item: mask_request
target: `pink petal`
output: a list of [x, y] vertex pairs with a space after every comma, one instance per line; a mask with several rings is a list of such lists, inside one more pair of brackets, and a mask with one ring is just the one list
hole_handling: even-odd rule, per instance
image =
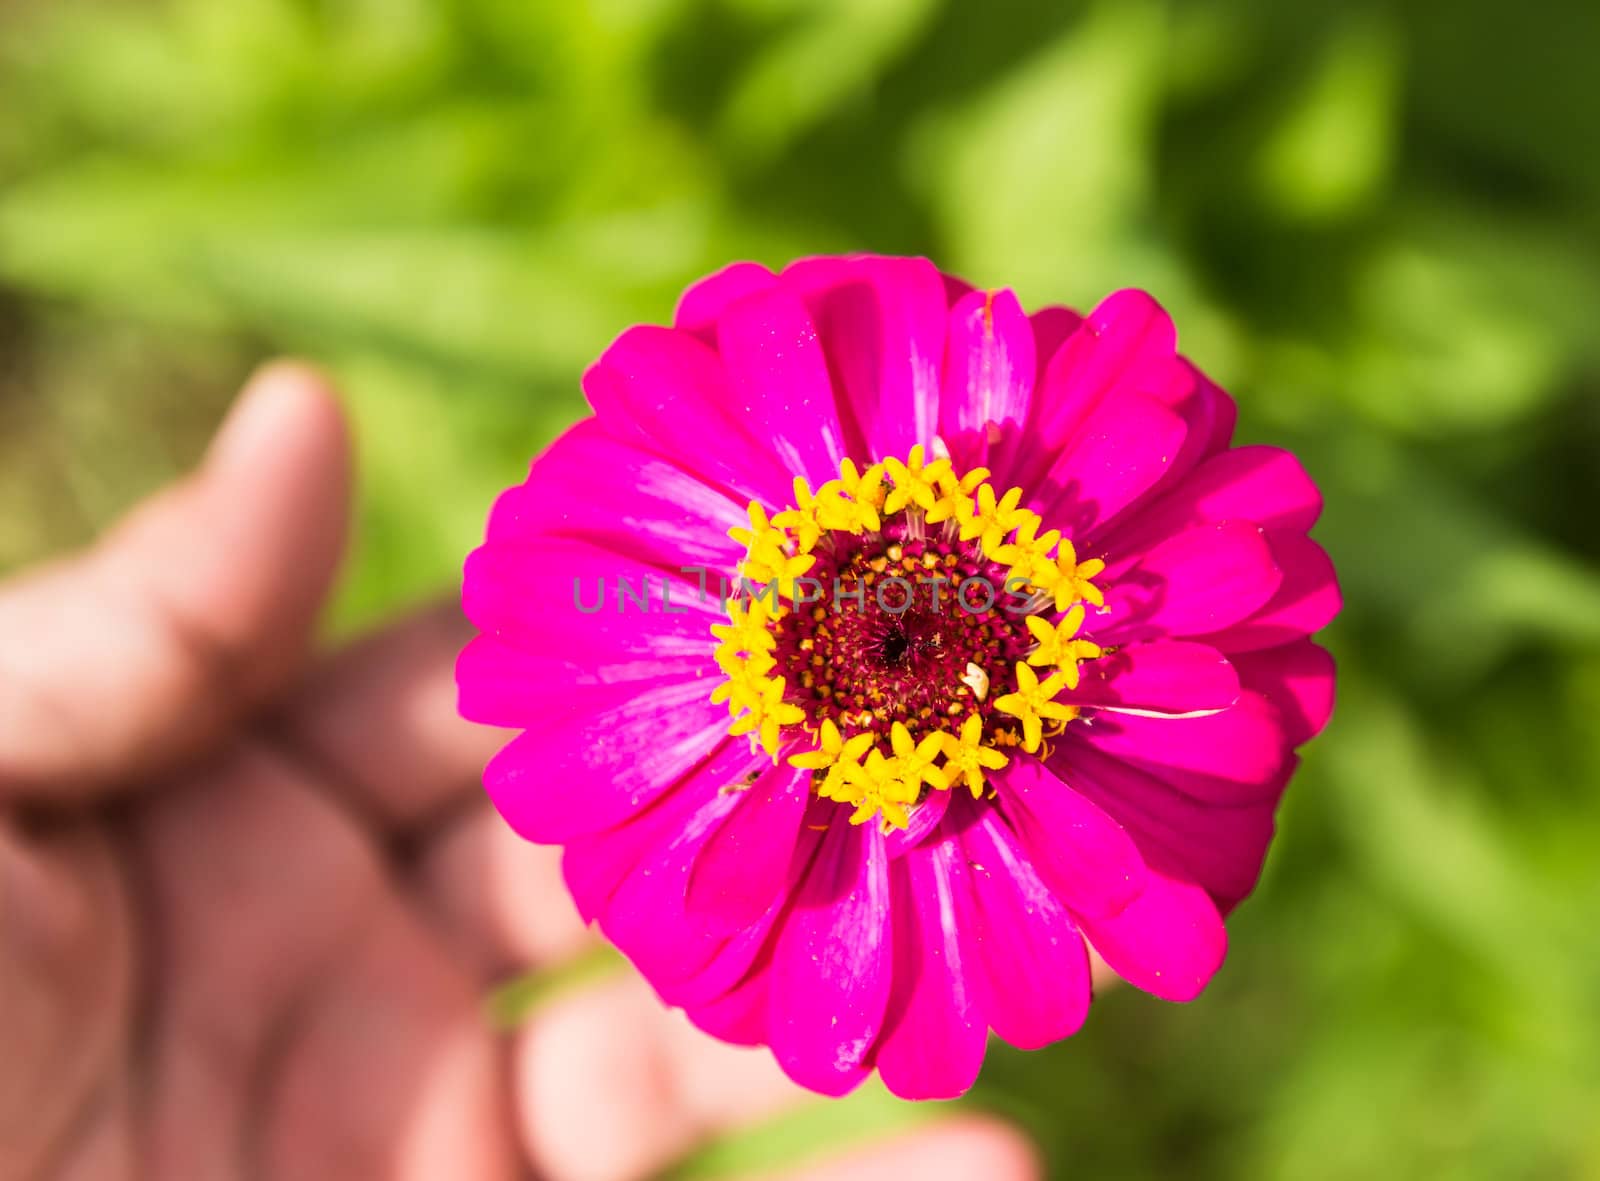
[[1168, 1001], [1187, 1002], [1198, 996], [1223, 962], [1227, 948], [1227, 936], [1218, 908], [1203, 888], [1151, 866], [1146, 888], [1134, 902], [1112, 918], [1082, 921], [1082, 927], [1091, 944], [1118, 975], [1139, 989]]
[[1007, 767], [989, 773], [998, 790], [1000, 806], [1042, 877], [1074, 913], [1112, 914], [1128, 904], [1144, 885], [1144, 865], [1136, 845], [1123, 828], [1097, 806], [1074, 791], [1037, 758], [1016, 751]]
[[1224, 710], [1239, 699], [1239, 678], [1227, 659], [1211, 647], [1189, 642], [1161, 640], [1129, 646], [1081, 665], [1079, 688], [1061, 692], [1060, 701], [1081, 705], [1173, 715]]
[[724, 823], [706, 842], [689, 877], [687, 904], [690, 912], [706, 925], [727, 935], [751, 924], [767, 911], [788, 882], [789, 868], [809, 796], [811, 773], [783, 765], [767, 764], [754, 785], [742, 785], [732, 793], [736, 803]]
[[[1234, 706], [1220, 713], [1194, 718], [1148, 718], [1129, 714], [1099, 713], [1085, 724], [1071, 725], [1058, 744], [1056, 758], [1069, 764], [1079, 743], [1140, 769], [1200, 801], [1220, 806], [1249, 804], [1276, 799], [1286, 779], [1290, 751], [1285, 730], [1276, 710], [1262, 695], [1244, 690]], [[1074, 910], [1084, 913], [1068, 899]]]
[[1166, 380], [1152, 384], [1150, 391], [1177, 412], [1185, 421], [1187, 429], [1184, 445], [1172, 463], [1165, 487], [1170, 487], [1206, 459], [1225, 450], [1231, 441], [1237, 417], [1237, 408], [1232, 398], [1210, 380], [1185, 358], [1179, 357], [1177, 373], [1169, 372]]
[[1059, 750], [1051, 763], [1064, 780], [1127, 827], [1147, 861], [1160, 864], [1205, 887], [1223, 908], [1229, 908], [1248, 895], [1255, 885], [1273, 833], [1277, 795], [1252, 804], [1220, 806], [1194, 799], [1147, 773], [1079, 743]]
[[945, 298], [947, 307], [952, 306], [975, 289], [971, 283], [960, 277], [944, 273], [941, 276], [945, 290]]
[[1042, 479], [1056, 453], [1077, 433], [1098, 404], [1114, 390], [1124, 393], [1145, 392], [1171, 380], [1178, 362], [1175, 351], [1176, 334], [1169, 317], [1147, 293], [1128, 289], [1114, 293], [1100, 303], [1057, 350], [1046, 365], [1032, 405], [1028, 429], [1031, 451], [1020, 455], [1007, 480], [1029, 489]]
[[767, 756], [750, 754], [748, 747], [734, 741], [674, 789], [699, 801], [699, 806], [663, 844], [643, 855], [599, 917], [603, 932], [659, 990], [704, 970], [728, 942], [727, 932], [711, 930], [686, 913], [685, 902], [691, 868], [713, 834], [738, 802], [732, 794], [721, 790], [723, 784], [736, 781]]
[[588, 710], [617, 707], [642, 691], [657, 686], [686, 684], [694, 675], [682, 667], [674, 668], [654, 656], [632, 661], [621, 658], [595, 665], [574, 663], [556, 656], [511, 647], [490, 636], [477, 636], [462, 651], [457, 661], [458, 707], [462, 716], [478, 723], [509, 728], [538, 727]]
[[782, 272], [782, 282], [801, 294], [813, 318], [837, 384], [841, 410], [864, 447], [858, 458], [905, 456], [915, 444], [931, 445], [938, 426], [941, 366], [945, 351], [947, 308], [943, 277], [925, 258], [859, 257], [802, 259]]
[[1290, 745], [1298, 746], [1320, 733], [1331, 716], [1335, 693], [1335, 664], [1329, 653], [1307, 638], [1285, 645], [1236, 655], [1232, 660], [1244, 687], [1262, 694], [1278, 708]]
[[1306, 537], [1293, 534], [1273, 534], [1268, 537], [1276, 563], [1283, 569], [1283, 579], [1275, 595], [1248, 619], [1205, 636], [1207, 641], [1230, 653], [1283, 645], [1315, 633], [1334, 619], [1342, 607], [1342, 595], [1333, 564], [1321, 546]]
[[891, 877], [895, 915], [893, 985], [875, 1061], [886, 1089], [904, 1099], [950, 1099], [967, 1092], [983, 1064], [988, 1024], [981, 1001], [982, 981], [974, 944], [974, 917], [964, 863], [957, 842], [948, 839], [921, 846], [892, 864]]
[[539, 536], [580, 538], [601, 549], [623, 553], [675, 573], [692, 564], [730, 575], [741, 552], [726, 534], [729, 528], [747, 523], [746, 506], [671, 461], [614, 438], [592, 417], [571, 428], [534, 462], [527, 482], [502, 493], [490, 517], [488, 541], [537, 545]]
[[[742, 500], [787, 497], [793, 479], [772, 454], [765, 425], [738, 414], [737, 388], [731, 384], [714, 350], [686, 332], [641, 325], [624, 332], [584, 375], [583, 390], [609, 434], [667, 457], [680, 466], [737, 493]], [[595, 470], [586, 483], [617, 474]]]
[[[718, 343], [744, 430], [765, 441], [789, 475], [802, 475], [815, 484], [836, 477], [847, 449], [825, 356], [812, 321], [799, 297], [786, 288], [777, 287], [739, 299], [724, 310], [717, 324]], [[787, 496], [776, 503], [788, 503]]]
[[701, 336], [708, 343], [714, 343], [716, 323], [727, 306], [748, 295], [777, 286], [777, 276], [765, 266], [752, 262], [739, 262], [730, 265], [690, 286], [679, 301], [674, 320], [675, 328]]
[[[700, 1030], [722, 1041], [737, 1045], [756, 1046], [768, 1041], [768, 1013], [771, 1002], [771, 977], [769, 972], [756, 970], [732, 990], [713, 998], [685, 1007], [686, 1016]], [[866, 1078], [867, 1072], [862, 1071], [836, 1093], [843, 1094]]]
[[1041, 369], [1051, 361], [1058, 350], [1083, 322], [1083, 317], [1076, 312], [1063, 306], [1046, 306], [1035, 311], [1029, 318], [1035, 341], [1035, 353], [1037, 364]]
[[715, 751], [727, 734], [727, 708], [709, 703], [705, 684], [693, 680], [652, 685], [527, 732], [511, 742], [491, 761], [484, 775], [484, 785], [500, 813], [519, 834], [538, 843], [556, 844], [621, 823], [636, 814]]
[[963, 469], [987, 465], [991, 443], [1019, 433], [1026, 420], [1036, 373], [1034, 329], [1011, 290], [972, 293], [950, 309], [944, 383], [939, 430]]
[[711, 625], [724, 617], [709, 579], [704, 599], [694, 575], [672, 574], [574, 539], [551, 539], [536, 546], [488, 544], [470, 554], [464, 570], [463, 610], [478, 629], [508, 645], [594, 669], [615, 663], [653, 661], [668, 671], [675, 668], [691, 674], [713, 670]]
[[1077, 1032], [1086, 1018], [1092, 997], [1087, 949], [1068, 911], [1046, 885], [1012, 833], [992, 808], [962, 806], [973, 819], [962, 828], [960, 837], [968, 867], [967, 879], [973, 893], [980, 964], [987, 995], [985, 1006], [991, 1028], [1005, 1041], [1024, 1050], [1038, 1049]]
[[1182, 417], [1155, 399], [1142, 394], [1132, 393], [1105, 398], [1089, 415], [1050, 470], [1047, 479], [1025, 493], [1024, 503], [1033, 505], [1049, 526], [1061, 529], [1067, 537], [1083, 538], [1136, 502], [1163, 478], [1183, 442], [1186, 430]]
[[1209, 458], [1164, 495], [1118, 522], [1106, 535], [1104, 545], [1120, 552], [1137, 552], [1191, 527], [1233, 519], [1254, 521], [1270, 531], [1306, 532], [1319, 517], [1323, 499], [1297, 458], [1285, 450], [1264, 446], [1249, 446], [1229, 450]]
[[1231, 521], [1184, 531], [1129, 564], [1119, 563], [1099, 582], [1107, 588], [1105, 610], [1092, 619], [1093, 635], [1102, 644], [1127, 643], [1141, 638], [1202, 636], [1246, 619], [1271, 600], [1283, 580], [1271, 546], [1259, 527], [1248, 521]]
[[850, 825], [842, 814], [832, 824], [778, 934], [774, 950], [769, 1016], [773, 1051], [784, 1071], [799, 1084], [825, 1094], [841, 1094], [855, 1086], [866, 1073], [870, 1053], [882, 1026], [891, 978], [889, 863], [879, 831], [872, 825]]
[[[665, 1002], [689, 1009], [711, 1003], [729, 992], [742, 988], [745, 980], [753, 973], [768, 974], [776, 929], [789, 908], [781, 902], [773, 905], [749, 926], [728, 938], [714, 957], [702, 968], [690, 975], [659, 988]], [[791, 872], [802, 873], [809, 864], [820, 841], [818, 833], [804, 832], [794, 852]], [[760, 1018], [765, 1021], [766, 1013], [764, 1008]]]
[[[573, 839], [564, 850], [562, 864], [564, 879], [585, 922], [597, 920], [643, 859], [654, 854], [674, 838], [705, 799], [689, 791], [668, 791], [640, 813], [614, 828]], [[747, 751], [747, 743], [726, 740], [721, 748], [711, 754], [712, 760], [725, 759]]]

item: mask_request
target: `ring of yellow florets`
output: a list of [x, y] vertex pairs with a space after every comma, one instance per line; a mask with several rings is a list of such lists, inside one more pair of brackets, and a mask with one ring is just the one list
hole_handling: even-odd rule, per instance
[[985, 773], [1006, 766], [1010, 746], [1033, 753], [1079, 713], [1055, 697], [1079, 684], [1081, 663], [1104, 655], [1099, 645], [1078, 636], [1086, 607], [1104, 604], [1094, 579], [1105, 567], [1099, 559], [1079, 561], [1073, 545], [1020, 505], [1020, 488], [997, 495], [983, 468], [958, 476], [944, 457], [927, 461], [920, 445], [903, 461], [891, 458], [862, 470], [845, 459], [839, 477], [814, 490], [796, 477], [794, 507], [770, 517], [758, 502], [749, 505], [749, 526], [730, 533], [745, 549], [738, 588], [727, 600], [729, 622], [713, 626], [718, 664], [726, 678], [711, 696], [730, 707], [730, 735], [746, 735], [776, 760], [784, 750], [793, 766], [811, 771], [817, 795], [851, 805], [855, 824], [878, 816], [885, 828], [908, 826], [910, 809], [930, 792], [964, 784], [976, 799], [986, 792]]

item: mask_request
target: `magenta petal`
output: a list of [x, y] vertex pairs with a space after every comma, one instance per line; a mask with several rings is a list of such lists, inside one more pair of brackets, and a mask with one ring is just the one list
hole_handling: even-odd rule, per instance
[[625, 554], [675, 573], [692, 564], [729, 574], [742, 553], [726, 534], [731, 527], [748, 523], [745, 505], [669, 460], [614, 438], [592, 417], [571, 428], [534, 462], [527, 482], [506, 491], [496, 503], [488, 526], [488, 542], [537, 545], [540, 537], [556, 536], [586, 540], [597, 548]]
[[1015, 751], [1008, 767], [989, 773], [998, 790], [1000, 804], [1041, 875], [1067, 906], [1077, 914], [1109, 915], [1122, 908], [1144, 887], [1144, 863], [1133, 840], [1112, 817], [1066, 784], [1035, 757]]
[[1283, 580], [1271, 546], [1259, 527], [1248, 521], [1232, 521], [1187, 530], [1154, 548], [1129, 567], [1117, 563], [1102, 581], [1107, 587], [1105, 609], [1091, 621], [1096, 641], [1113, 644], [1164, 636], [1203, 636], [1248, 618], [1273, 598]]
[[[786, 911], [783, 905], [774, 905], [745, 929], [727, 938], [715, 956], [693, 973], [658, 986], [658, 990], [667, 1003], [681, 1006], [687, 1009], [711, 1003], [728, 992], [740, 988], [747, 977], [754, 972], [766, 974], [775, 937], [775, 929]], [[802, 865], [807, 862], [819, 841], [808, 839], [815, 834], [806, 834], [795, 854]]]
[[1322, 497], [1298, 460], [1288, 452], [1273, 447], [1249, 446], [1222, 452], [1205, 461], [1167, 493], [1118, 522], [1102, 541], [1108, 548], [1125, 553], [1137, 552], [1189, 528], [1232, 519], [1254, 521], [1270, 531], [1305, 532], [1316, 522], [1322, 508]]
[[772, 1049], [784, 1071], [799, 1084], [826, 1094], [838, 1094], [855, 1086], [866, 1071], [870, 1053], [882, 1026], [891, 980], [889, 861], [876, 825], [850, 825], [842, 814], [831, 825], [777, 937], [771, 969], [770, 1019]]
[[1144, 392], [1171, 381], [1178, 362], [1175, 351], [1176, 333], [1166, 312], [1145, 292], [1124, 290], [1105, 298], [1061, 345], [1046, 364], [1032, 404], [1028, 428], [1032, 446], [1028, 452], [1019, 453], [1008, 478], [1028, 490], [1043, 477], [1055, 455], [1080, 428], [1104, 398], [1114, 390], [1124, 393]]
[[1044, 483], [1024, 491], [1024, 503], [1033, 505], [1049, 526], [1060, 528], [1068, 537], [1083, 538], [1136, 502], [1165, 476], [1183, 441], [1187, 427], [1179, 415], [1155, 399], [1140, 393], [1105, 398], [1094, 410], [1055, 461]]
[[[687, 1018], [699, 1029], [717, 1039], [737, 1045], [753, 1046], [765, 1043], [768, 1037], [768, 1011], [770, 1007], [771, 979], [769, 972], [755, 971], [730, 991], [685, 1007]], [[844, 1094], [865, 1079], [867, 1072], [863, 1070], [852, 1076], [847, 1084], [839, 1086], [832, 1094]]]
[[941, 367], [945, 351], [947, 304], [942, 276], [927, 259], [863, 257], [803, 259], [782, 272], [782, 282], [802, 295], [817, 327], [830, 369], [838, 383], [841, 415], [852, 424], [865, 448], [863, 457], [904, 456], [916, 445], [930, 446], [938, 427]]
[[1035, 341], [1035, 352], [1037, 368], [1041, 370], [1048, 365], [1062, 345], [1075, 333], [1083, 321], [1083, 316], [1064, 306], [1047, 306], [1037, 310], [1029, 317], [1030, 325]]
[[[589, 923], [600, 917], [642, 860], [666, 846], [705, 800], [692, 792], [671, 791], [663, 793], [652, 805], [620, 825], [591, 835], [574, 838], [565, 848], [562, 864], [564, 878], [584, 920]], [[711, 753], [711, 760], [724, 759], [748, 750], [744, 742], [725, 741], [721, 749]]]
[[1223, 962], [1227, 948], [1227, 935], [1218, 908], [1202, 887], [1170, 876], [1152, 865], [1146, 887], [1134, 902], [1112, 918], [1081, 921], [1090, 942], [1113, 970], [1131, 985], [1167, 1001], [1186, 1002], [1198, 996]]
[[1087, 746], [1077, 743], [1063, 746], [1051, 762], [1062, 778], [1117, 819], [1131, 834], [1147, 861], [1181, 871], [1185, 878], [1203, 885], [1223, 908], [1229, 908], [1248, 895], [1254, 887], [1274, 831], [1275, 793], [1253, 804], [1221, 806], [1197, 800], [1153, 776]]
[[739, 262], [730, 265], [690, 286], [679, 300], [674, 319], [675, 328], [701, 336], [707, 343], [714, 343], [716, 322], [728, 305], [751, 294], [777, 286], [777, 276], [765, 266], [752, 262]]
[[1232, 658], [1244, 687], [1262, 694], [1277, 707], [1291, 745], [1300, 746], [1319, 733], [1328, 722], [1334, 706], [1335, 667], [1332, 655], [1306, 638], [1290, 644], [1241, 654]]
[[[791, 494], [792, 476], [772, 454], [764, 423], [752, 423], [735, 412], [735, 391], [714, 349], [685, 332], [642, 325], [625, 331], [584, 375], [584, 391], [608, 433], [668, 457], [681, 466], [731, 490], [744, 500], [759, 499], [770, 504]], [[572, 491], [576, 498], [595, 479], [620, 479], [620, 473], [598, 469]]]
[[1243, 805], [1276, 798], [1285, 780], [1290, 750], [1278, 712], [1262, 695], [1243, 690], [1236, 705], [1220, 713], [1194, 718], [1150, 718], [1127, 714], [1103, 713], [1095, 715], [1090, 724], [1070, 727], [1059, 742], [1055, 758], [1069, 763], [1078, 744], [1085, 744], [1114, 759], [1123, 760], [1199, 800], [1218, 805]]
[[875, 1061], [887, 1090], [903, 1099], [950, 1099], [967, 1092], [979, 1073], [986, 1049], [987, 1021], [981, 1000], [982, 982], [974, 942], [974, 917], [965, 866], [956, 840], [947, 839], [920, 846], [891, 865], [891, 879], [895, 915], [893, 985]]
[[1292, 534], [1273, 534], [1268, 537], [1276, 562], [1284, 572], [1278, 591], [1249, 618], [1203, 638], [1230, 653], [1277, 646], [1308, 636], [1330, 623], [1342, 608], [1342, 594], [1333, 564], [1321, 546], [1308, 538]]
[[1166, 486], [1171, 487], [1204, 460], [1228, 447], [1237, 420], [1237, 408], [1232, 398], [1184, 358], [1178, 357], [1177, 372], [1168, 372], [1166, 380], [1150, 386], [1150, 390], [1184, 419], [1187, 429], [1183, 446], [1172, 462]]
[[972, 293], [950, 309], [943, 393], [940, 408], [940, 432], [964, 469], [986, 465], [991, 444], [1019, 432], [1026, 420], [1036, 374], [1034, 329], [1011, 290]]
[[1014, 836], [991, 808], [973, 807], [968, 812], [973, 818], [960, 834], [975, 906], [977, 940], [987, 995], [985, 1006], [991, 1028], [1000, 1038], [1021, 1049], [1037, 1049], [1075, 1033], [1082, 1025], [1089, 1010], [1092, 990], [1087, 948], [1068, 911], [1044, 882]]
[[484, 775], [485, 786], [500, 813], [519, 834], [538, 843], [558, 843], [617, 824], [636, 814], [715, 750], [727, 734], [727, 708], [710, 704], [702, 681], [660, 683], [528, 732], [515, 739], [491, 761]]
[[687, 906], [707, 926], [726, 934], [748, 926], [765, 913], [788, 881], [791, 859], [808, 800], [811, 774], [785, 765], [768, 765], [754, 784], [734, 791], [736, 802], [723, 825], [708, 839], [689, 877]]
[[[576, 541], [552, 538], [536, 549], [486, 545], [468, 557], [462, 601], [467, 618], [497, 644], [525, 652], [531, 665], [568, 670], [567, 676], [547, 678], [549, 683], [506, 686], [539, 699], [591, 685], [619, 684], [671, 675], [709, 677], [717, 672], [708, 641], [712, 624], [723, 617], [713, 596], [701, 600], [698, 585]], [[465, 701], [494, 687], [475, 683], [469, 671], [458, 673]], [[472, 714], [468, 716], [497, 724], [530, 724], [538, 718]], [[707, 681], [702, 690], [708, 697], [716, 681]]]
[[702, 971], [727, 943], [727, 932], [713, 931], [686, 912], [686, 894], [691, 868], [702, 849], [738, 801], [720, 787], [747, 772], [759, 757], [737, 743], [729, 743], [722, 753], [674, 788], [699, 800], [699, 805], [663, 845], [644, 855], [600, 916], [602, 931], [658, 989]]
[[[847, 450], [837, 404], [817, 330], [799, 297], [783, 286], [739, 299], [725, 309], [717, 324], [719, 348], [728, 373], [733, 401], [741, 410], [741, 423], [748, 432], [765, 441], [788, 473], [807, 477], [814, 485], [836, 477]], [[773, 503], [788, 504], [788, 496]]]
[[1220, 711], [1233, 705], [1239, 697], [1239, 677], [1227, 659], [1213, 647], [1185, 641], [1157, 641], [1129, 646], [1082, 664], [1078, 689], [1062, 691], [1058, 699], [1071, 704], [1170, 715]]
[[669, 668], [654, 658], [636, 662], [606, 662], [604, 657], [594, 666], [571, 663], [555, 656], [510, 647], [489, 636], [475, 637], [457, 660], [458, 708], [464, 719], [505, 728], [539, 727], [588, 710], [618, 707], [644, 690], [663, 685], [682, 684], [693, 675], [684, 668]]

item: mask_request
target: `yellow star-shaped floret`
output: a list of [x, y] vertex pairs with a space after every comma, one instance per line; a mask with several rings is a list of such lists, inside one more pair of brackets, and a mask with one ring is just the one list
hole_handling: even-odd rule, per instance
[[963, 540], [979, 539], [984, 553], [991, 557], [1002, 544], [1004, 537], [1027, 518], [1036, 515], [1018, 507], [1022, 493], [1020, 488], [1013, 487], [997, 500], [993, 485], [984, 484], [977, 489], [976, 508], [972, 519], [962, 524], [961, 535]]
[[1015, 667], [1018, 685], [1017, 692], [1000, 697], [994, 704], [998, 710], [1018, 719], [1023, 727], [1023, 749], [1029, 753], [1037, 752], [1043, 736], [1043, 720], [1048, 719], [1065, 723], [1078, 715], [1073, 707], [1058, 703], [1052, 700], [1066, 684], [1064, 674], [1058, 673], [1041, 683], [1030, 665], [1018, 662]]
[[757, 501], [752, 500], [747, 508], [749, 527], [734, 527], [728, 531], [729, 537], [751, 551], [774, 534], [778, 532], [769, 519], [765, 508]]
[[759, 698], [749, 711], [730, 725], [729, 734], [734, 736], [754, 732], [760, 747], [775, 760], [782, 726], [796, 725], [804, 719], [802, 707], [782, 700], [786, 690], [784, 678], [776, 677], [766, 681], [762, 686]]
[[885, 758], [880, 750], [872, 749], [864, 763], [848, 769], [853, 789], [847, 799], [857, 805], [850, 822], [858, 825], [880, 814], [885, 828], [905, 828], [909, 823], [908, 806], [916, 801], [921, 791], [921, 779], [914, 781], [907, 776], [903, 760], [898, 757]]
[[1059, 577], [1054, 590], [1058, 610], [1064, 610], [1067, 604], [1080, 600], [1097, 607], [1104, 605], [1104, 594], [1091, 580], [1105, 570], [1105, 563], [1102, 559], [1094, 558], [1079, 562], [1072, 542], [1066, 538], [1060, 542], [1055, 561]]
[[1093, 659], [1102, 655], [1102, 649], [1094, 642], [1076, 637], [1084, 618], [1084, 607], [1076, 604], [1055, 626], [1038, 616], [1029, 616], [1024, 623], [1039, 645], [1027, 656], [1027, 664], [1035, 666], [1057, 666], [1065, 678], [1066, 688], [1077, 689], [1080, 678], [1079, 661], [1086, 659]]
[[788, 761], [794, 767], [807, 770], [825, 770], [826, 774], [817, 793], [825, 799], [842, 799], [850, 771], [873, 746], [875, 739], [871, 733], [858, 734], [845, 741], [833, 720], [823, 720], [818, 737], [819, 745], [816, 749], [792, 755]]
[[950, 470], [949, 459], [940, 458], [924, 464], [924, 448], [919, 444], [912, 447], [907, 460], [903, 462], [897, 458], [888, 458], [884, 465], [893, 484], [883, 507], [886, 514], [892, 514], [912, 505], [927, 511], [932, 510], [939, 496], [939, 482]]
[[1052, 529], [1041, 536], [1035, 535], [1043, 520], [1035, 514], [1029, 513], [1026, 518], [1018, 522], [1013, 541], [997, 546], [990, 556], [996, 561], [1013, 567], [1013, 575], [1027, 579], [1036, 560], [1048, 558], [1051, 549], [1055, 547], [1061, 536], [1060, 531]]
[[735, 664], [742, 660], [742, 655], [773, 651], [775, 640], [768, 626], [771, 617], [764, 600], [755, 599], [746, 604], [740, 600], [730, 599], [728, 606], [730, 622], [711, 625], [710, 631], [720, 642], [713, 655], [724, 672], [731, 673]]
[[970, 714], [963, 724], [959, 736], [946, 733], [940, 735], [946, 759], [944, 771], [952, 786], [958, 780], [964, 782], [975, 799], [980, 798], [985, 788], [984, 771], [1002, 768], [1009, 763], [1008, 757], [995, 748], [983, 742], [982, 721], [978, 714]]
[[971, 518], [976, 510], [974, 492], [990, 474], [987, 468], [974, 469], [958, 480], [951, 471], [939, 480], [940, 496], [931, 509], [927, 510], [926, 519], [929, 524], [936, 524], [948, 520], [964, 523]]
[[914, 742], [907, 727], [898, 721], [891, 726], [891, 744], [894, 754], [900, 765], [900, 773], [919, 793], [923, 782], [939, 790], [948, 790], [949, 782], [942, 769], [934, 765], [944, 746], [938, 733], [930, 733], [919, 743]]
[[817, 562], [816, 555], [808, 553], [789, 554], [774, 546], [764, 546], [757, 550], [745, 567], [746, 574], [754, 580], [755, 576], [751, 571], [758, 571], [762, 577], [758, 580], [763, 587], [776, 581], [778, 595], [791, 600], [796, 594], [795, 579], [807, 573]]
[[828, 527], [858, 534], [867, 530], [878, 530], [882, 524], [880, 513], [886, 497], [883, 481], [885, 468], [880, 464], [873, 464], [861, 473], [851, 459], [841, 461], [841, 477], [822, 485], [817, 494], [822, 506], [819, 516]]
[[722, 668], [729, 678], [714, 689], [710, 698], [712, 704], [728, 702], [730, 715], [736, 715], [742, 711], [758, 708], [767, 684], [767, 673], [777, 664], [773, 657], [763, 652], [730, 662]]
[[796, 543], [799, 553], [809, 552], [817, 543], [827, 526], [820, 519], [820, 515], [825, 506], [812, 492], [804, 477], [795, 477], [793, 484], [796, 507], [779, 513], [771, 519], [773, 524], [790, 532]]

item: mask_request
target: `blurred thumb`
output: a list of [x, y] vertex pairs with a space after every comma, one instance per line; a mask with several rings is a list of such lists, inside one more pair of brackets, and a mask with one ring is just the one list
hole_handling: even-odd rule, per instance
[[295, 674], [338, 564], [346, 536], [350, 489], [349, 444], [342, 415], [326, 381], [308, 367], [280, 363], [263, 370], [249, 382], [197, 472], [143, 504], [89, 552], [0, 587], [0, 804], [26, 794], [64, 799], [145, 776], [205, 747], [242, 713], [263, 701]]

